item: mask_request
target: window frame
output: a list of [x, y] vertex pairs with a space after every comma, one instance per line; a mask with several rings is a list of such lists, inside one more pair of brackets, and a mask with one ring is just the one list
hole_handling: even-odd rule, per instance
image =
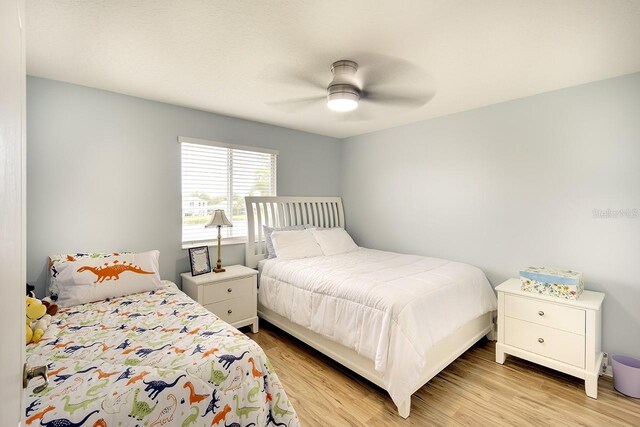
[[[248, 146], [190, 137], [180, 136], [177, 138], [180, 145], [180, 151], [181, 163], [180, 167], [181, 185], [181, 205], [184, 196], [182, 192], [182, 143], [203, 145], [234, 150], [263, 153], [268, 154], [274, 157], [272, 176], [273, 182], [273, 196], [277, 196], [277, 167], [279, 151], [277, 150], [261, 147]], [[181, 245], [182, 249], [186, 249], [193, 247], [205, 245], [210, 246], [217, 246], [217, 238], [207, 240], [187, 241], [183, 241], [183, 215], [181, 210]], [[242, 244], [246, 243], [248, 236], [244, 236], [222, 237], [221, 246], [229, 245]], [[229, 187], [229, 181], [226, 186]]]

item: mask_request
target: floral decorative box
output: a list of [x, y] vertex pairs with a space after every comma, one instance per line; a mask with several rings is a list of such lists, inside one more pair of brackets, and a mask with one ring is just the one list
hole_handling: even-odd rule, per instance
[[546, 267], [528, 267], [520, 272], [521, 286], [521, 290], [565, 299], [574, 300], [578, 299], [584, 289], [583, 277], [582, 273], [570, 270], [566, 270]]

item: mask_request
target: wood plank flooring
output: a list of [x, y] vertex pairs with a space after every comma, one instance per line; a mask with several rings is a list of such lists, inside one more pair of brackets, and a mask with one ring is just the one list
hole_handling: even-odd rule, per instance
[[631, 399], [615, 391], [610, 378], [602, 377], [599, 382], [599, 398], [596, 400], [586, 397], [582, 380], [509, 356], [504, 365], [495, 364], [495, 343], [483, 339], [413, 395], [410, 418], [404, 420], [398, 416], [395, 407], [385, 391], [349, 371], [318, 352], [261, 319], [259, 334], [248, 333], [267, 353], [297, 412], [303, 426], [429, 426], [436, 425], [458, 426], [535, 425], [572, 426], [576, 425], [597, 426], [640, 426], [640, 399]]

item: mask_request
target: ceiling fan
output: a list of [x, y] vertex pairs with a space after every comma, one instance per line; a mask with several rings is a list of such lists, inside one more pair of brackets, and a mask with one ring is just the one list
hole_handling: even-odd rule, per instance
[[329, 109], [339, 112], [347, 112], [355, 110], [358, 106], [362, 91], [358, 86], [355, 77], [358, 69], [358, 65], [355, 61], [347, 60], [340, 60], [332, 63], [331, 70], [334, 77], [327, 88], [327, 105]]
[[[283, 81], [288, 84], [301, 83], [308, 89], [312, 89], [319, 94], [314, 96], [267, 103], [282, 110], [293, 112], [307, 107], [320, 105], [326, 102], [326, 106], [333, 111], [341, 113], [348, 113], [361, 108], [366, 110], [369, 104], [406, 108], [417, 108], [427, 103], [435, 94], [434, 86], [429, 76], [418, 67], [404, 60], [382, 55], [360, 55], [366, 65], [361, 69], [356, 61], [346, 59], [333, 62], [330, 68], [333, 77], [327, 86], [305, 75], [290, 73]], [[363, 112], [359, 111], [358, 117], [363, 117]], [[346, 118], [356, 117], [349, 114]]]

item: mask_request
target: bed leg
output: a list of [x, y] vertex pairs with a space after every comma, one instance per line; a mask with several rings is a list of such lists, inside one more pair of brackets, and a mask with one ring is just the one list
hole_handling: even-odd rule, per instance
[[398, 411], [399, 415], [403, 418], [408, 418], [410, 414], [411, 404], [411, 396], [410, 396], [405, 400], [404, 400], [399, 404], [397, 406]]
[[491, 323], [490, 327], [491, 327], [490, 331], [486, 334], [486, 338], [490, 341], [497, 341], [497, 316], [495, 311], [491, 315]]

